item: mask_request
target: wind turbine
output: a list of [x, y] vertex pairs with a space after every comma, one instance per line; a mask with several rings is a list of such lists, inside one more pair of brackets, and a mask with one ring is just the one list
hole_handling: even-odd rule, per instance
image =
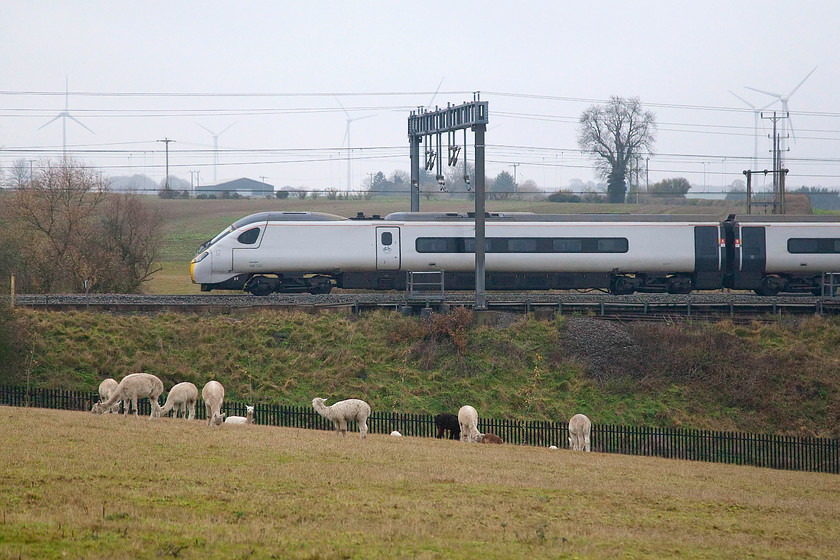
[[754, 117], [754, 153], [752, 165], [752, 169], [755, 170], [757, 166], [758, 156], [758, 133], [760, 113], [771, 105], [775, 103], [775, 100], [760, 109], [745, 99], [730, 90], [727, 91], [748, 106], [753, 109]]
[[40, 127], [39, 126], [39, 131], [60, 118], [62, 119], [63, 141], [63, 161], [66, 161], [67, 157], [66, 148], [66, 119], [68, 118], [75, 122], [92, 133], [95, 134], [92, 130], [78, 120], [69, 113], [69, 79], [66, 75], [65, 107], [65, 110], [61, 112], [55, 117]]
[[214, 176], [213, 181], [215, 185], [217, 182], [217, 167], [219, 163], [218, 144], [218, 140], [219, 136], [236, 124], [236, 121], [218, 133], [215, 133], [211, 130], [204, 126], [198, 123], [195, 123], [208, 132], [213, 136], [214, 142]]
[[342, 142], [342, 148], [346, 142], [347, 150], [347, 191], [350, 191], [352, 182], [351, 163], [350, 125], [354, 121], [373, 117], [377, 115], [368, 115], [356, 117], [351, 117], [349, 113], [336, 96], [336, 100], [346, 115], [346, 126], [344, 138]]
[[[780, 154], [784, 154], [785, 150], [786, 136], [786, 120], [790, 120], [788, 102], [790, 98], [818, 68], [816, 66], [786, 95], [767, 91], [747, 86], [744, 86], [748, 89], [774, 97], [781, 102], [782, 107], [783, 117], [788, 117], [782, 119], [781, 132], [781, 140], [779, 148]], [[792, 123], [789, 125], [795, 142], [796, 138]], [[782, 161], [784, 157], [780, 155], [780, 166], [783, 167]]]

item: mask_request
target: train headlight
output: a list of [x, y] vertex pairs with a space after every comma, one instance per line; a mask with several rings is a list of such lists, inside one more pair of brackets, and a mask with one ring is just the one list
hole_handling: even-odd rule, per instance
[[207, 251], [204, 252], [193, 260], [193, 263], [198, 263], [205, 259], [209, 254], [209, 252], [205, 252]]

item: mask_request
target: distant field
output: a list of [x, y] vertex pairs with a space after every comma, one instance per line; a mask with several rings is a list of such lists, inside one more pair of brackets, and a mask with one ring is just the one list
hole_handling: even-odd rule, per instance
[[[165, 200], [149, 197], [150, 203], [164, 213], [164, 246], [162, 252], [162, 271], [156, 274], [145, 286], [145, 292], [155, 294], [185, 294], [198, 293], [199, 289], [189, 280], [189, 263], [200, 244], [214, 236], [236, 220], [249, 214], [262, 211], [318, 211], [351, 217], [362, 211], [369, 216], [373, 214], [384, 216], [393, 212], [410, 210], [409, 199], [379, 198], [368, 200], [329, 200], [324, 197], [309, 199], [290, 198], [285, 200], [273, 199], [203, 200]], [[591, 204], [554, 203], [543, 201], [511, 200], [501, 201], [487, 200], [486, 211], [527, 211], [541, 213], [648, 213], [655, 214], [668, 213], [726, 215], [727, 209], [722, 206], [687, 206]], [[474, 211], [474, 201], [463, 199], [420, 199], [421, 211]]]
[[94, 416], [90, 413], [4, 407], [0, 409], [0, 448], [7, 450], [0, 480], [0, 557], [7, 558], [381, 558], [509, 559], [514, 558], [824, 558], [835, 556], [840, 536], [840, 486], [836, 475], [821, 475], [672, 460], [550, 450], [543, 448], [465, 444], [456, 441], [372, 435], [361, 441], [356, 433], [340, 439], [330, 432], [257, 426], [210, 428], [200, 421]]

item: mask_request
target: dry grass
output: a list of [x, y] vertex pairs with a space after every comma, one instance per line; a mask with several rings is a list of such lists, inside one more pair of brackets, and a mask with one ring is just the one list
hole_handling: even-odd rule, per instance
[[88, 413], [2, 407], [0, 411], [0, 446], [5, 452], [0, 491], [0, 558], [244, 558], [561, 558], [565, 557], [822, 558], [834, 555], [840, 535], [840, 480], [836, 476], [798, 473], [660, 459], [577, 453], [525, 447], [469, 445], [454, 441], [372, 435], [361, 441], [356, 434], [341, 439], [329, 432], [256, 426], [209, 428], [201, 422], [93, 416]]

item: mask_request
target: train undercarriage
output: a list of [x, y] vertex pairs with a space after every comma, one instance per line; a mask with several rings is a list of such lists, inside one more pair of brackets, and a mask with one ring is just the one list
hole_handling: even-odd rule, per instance
[[[761, 296], [774, 296], [781, 293], [807, 293], [819, 296], [823, 289], [820, 275], [795, 276], [791, 275], [755, 275], [735, 277], [712, 274], [673, 274], [669, 275], [609, 273], [488, 273], [485, 284], [486, 290], [578, 290], [593, 289], [607, 291], [615, 295], [629, 295], [635, 293], [655, 293], [688, 294], [695, 290], [715, 290], [725, 288], [740, 290], [750, 290]], [[404, 290], [406, 286], [406, 271], [382, 271], [378, 272], [348, 272], [332, 274], [316, 273], [238, 275], [222, 283], [202, 286], [202, 292], [216, 289], [242, 290], [257, 296], [265, 296], [275, 293], [295, 293], [328, 294], [334, 288], [373, 290]], [[471, 290], [475, 288], [475, 277], [473, 273], [446, 272], [444, 279], [445, 290]]]

